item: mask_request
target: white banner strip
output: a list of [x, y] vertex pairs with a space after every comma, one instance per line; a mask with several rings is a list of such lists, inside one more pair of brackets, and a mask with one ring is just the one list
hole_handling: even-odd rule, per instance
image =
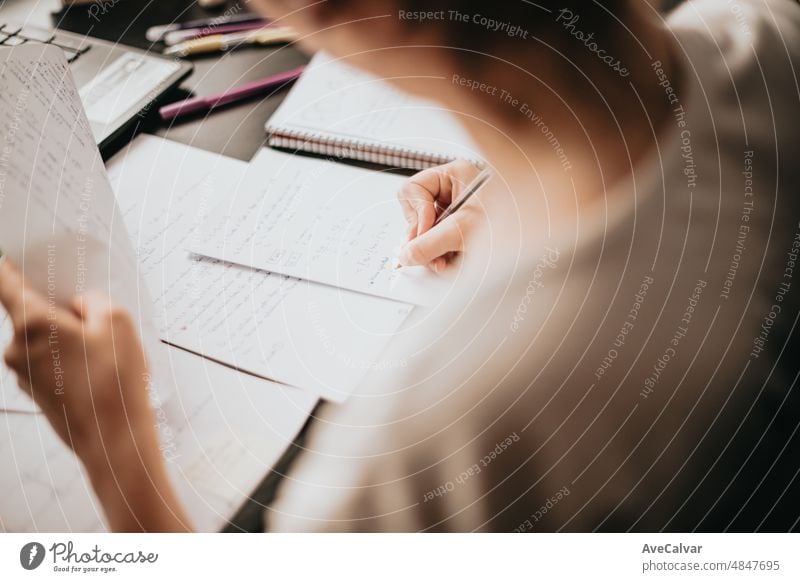
[[202, 580], [323, 580], [419, 582], [424, 580], [491, 581], [537, 580], [658, 580], [775, 581], [800, 579], [797, 551], [799, 538], [790, 534], [595, 534], [397, 535], [325, 535], [145, 534], [4, 534], [0, 536], [0, 580], [92, 579], [97, 580], [176, 580], [191, 575], [202, 576]]

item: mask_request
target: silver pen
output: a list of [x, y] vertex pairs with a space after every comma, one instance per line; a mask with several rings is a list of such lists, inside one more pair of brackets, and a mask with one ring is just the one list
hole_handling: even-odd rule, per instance
[[433, 226], [435, 226], [457, 211], [474, 195], [478, 192], [489, 179], [491, 177], [491, 173], [488, 169], [484, 169], [467, 187], [464, 193], [457, 202], [448, 206], [445, 210], [435, 221]]

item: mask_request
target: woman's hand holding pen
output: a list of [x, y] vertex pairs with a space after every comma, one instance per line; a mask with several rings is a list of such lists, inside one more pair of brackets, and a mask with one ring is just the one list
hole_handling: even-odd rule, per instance
[[400, 266], [423, 265], [438, 273], [446, 267], [450, 257], [464, 249], [465, 242], [477, 225], [483, 212], [478, 204], [466, 205], [437, 225], [436, 220], [448, 206], [459, 199], [464, 191], [481, 172], [475, 165], [467, 161], [458, 160], [450, 163], [425, 170], [410, 178], [399, 192], [398, 197], [404, 214], [409, 225], [408, 240], [401, 250], [397, 260]]

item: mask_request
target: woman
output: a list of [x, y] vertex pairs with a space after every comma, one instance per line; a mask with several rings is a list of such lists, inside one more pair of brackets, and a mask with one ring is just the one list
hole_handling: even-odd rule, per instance
[[[799, 99], [790, 74], [800, 37], [800, 9], [791, 0], [742, 0], [736, 12], [713, 0], [694, 2], [662, 21], [654, 8], [642, 1], [505, 3], [328, 0], [323, 2], [259, 1], [267, 15], [297, 28], [309, 50], [324, 48], [454, 112], [480, 146], [496, 177], [474, 202], [435, 228], [436, 208], [456, 197], [473, 170], [460, 163], [421, 173], [400, 194], [410, 233], [400, 263], [444, 268], [453, 254], [463, 250], [461, 296], [425, 315], [412, 345], [395, 345], [396, 355], [409, 363], [403, 377], [376, 372], [348, 404], [328, 407], [315, 424], [308, 447], [287, 477], [266, 517], [268, 530], [473, 531], [587, 530], [790, 529], [798, 524], [796, 438], [796, 364], [788, 360], [798, 292], [790, 286], [799, 215], [789, 189], [797, 183], [798, 135], [785, 125]], [[82, 460], [114, 530], [182, 531], [192, 528], [165, 476], [144, 388], [148, 369], [129, 318], [99, 297], [80, 298], [56, 317], [68, 379], [58, 395], [48, 370], [46, 305], [8, 261], [0, 269], [0, 296], [17, 329], [6, 358], [58, 431]]]

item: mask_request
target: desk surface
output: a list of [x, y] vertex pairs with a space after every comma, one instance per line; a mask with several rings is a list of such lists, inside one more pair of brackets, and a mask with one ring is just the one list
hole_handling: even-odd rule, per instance
[[[243, 11], [238, 0], [229, 0], [227, 5], [212, 11], [203, 10], [190, 0], [157, 1], [144, 3], [109, 0], [100, 5], [108, 6], [104, 15], [101, 9], [95, 20], [90, 16], [87, 7], [73, 7], [51, 17], [48, 23], [70, 31], [93, 36], [160, 53], [162, 46], [145, 40], [145, 30], [151, 26], [176, 21], [210, 17]], [[158, 121], [156, 107], [151, 111], [140, 130], [162, 136], [178, 142], [246, 161], [250, 159], [265, 140], [264, 124], [283, 99], [284, 92], [270, 97], [260, 98], [217, 111], [210, 115], [178, 122], [168, 127]], [[254, 80], [304, 64], [309, 59], [292, 46], [246, 48], [224, 54], [192, 57], [195, 71], [182, 85], [179, 93], [171, 95], [168, 100], [175, 100], [190, 92], [200, 95], [212, 94]], [[5, 0], [13, 5], [16, 0]]]
[[[161, 53], [161, 47], [146, 40], [144, 31], [151, 26], [176, 21], [212, 17], [230, 11], [238, 11], [241, 4], [236, 0], [229, 0], [227, 5], [213, 11], [204, 11], [191, 0], [156, 1], [144, 3], [104, 0], [105, 14], [101, 10], [96, 19], [91, 17], [87, 7], [73, 7], [55, 14], [50, 12], [60, 8], [60, 0], [0, 0], [0, 12], [5, 19], [43, 26], [51, 26]], [[157, 108], [153, 108], [138, 130], [151, 133], [202, 149], [248, 161], [265, 141], [264, 125], [286, 94], [282, 93], [266, 98], [260, 98], [201, 117], [165, 126], [157, 118]], [[194, 92], [200, 95], [213, 93], [303, 64], [309, 59], [291, 46], [244, 49], [222, 55], [193, 58], [194, 72], [168, 100], [175, 100]], [[278, 483], [299, 450], [305, 433], [305, 428], [283, 457], [233, 519], [226, 531], [262, 531], [262, 509], [271, 501]]]

